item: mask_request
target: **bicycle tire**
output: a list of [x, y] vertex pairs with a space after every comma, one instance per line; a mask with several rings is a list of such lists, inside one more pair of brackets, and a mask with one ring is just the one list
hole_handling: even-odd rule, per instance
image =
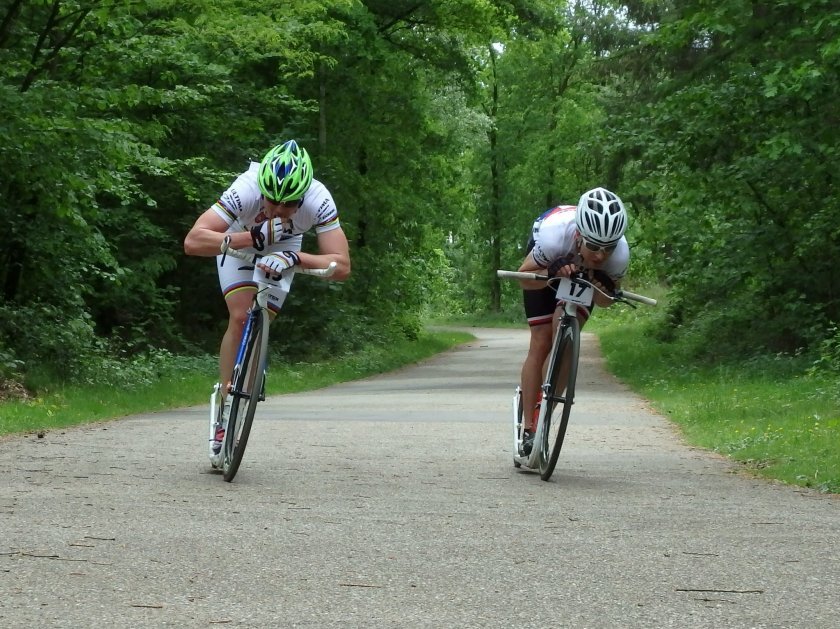
[[237, 473], [243, 458], [263, 384], [267, 341], [266, 333], [267, 325], [262, 311], [258, 311], [248, 329], [243, 360], [233, 375], [231, 395], [232, 399], [225, 440], [223, 444], [223, 479], [230, 483]]
[[523, 405], [521, 388], [517, 387], [515, 396], [514, 405], [515, 412], [513, 425], [514, 437], [514, 451], [513, 464], [515, 468], [519, 468], [522, 466], [517, 459], [519, 453], [517, 450], [517, 444], [521, 435], [521, 426], [523, 419]]
[[[550, 387], [542, 402], [549, 405], [545, 412], [540, 451], [539, 463], [541, 480], [548, 481], [554, 471], [564, 441], [574, 397], [580, 349], [580, 325], [576, 317], [562, 320], [553, 348], [548, 371]], [[559, 382], [563, 356], [568, 354], [569, 368], [565, 382]]]

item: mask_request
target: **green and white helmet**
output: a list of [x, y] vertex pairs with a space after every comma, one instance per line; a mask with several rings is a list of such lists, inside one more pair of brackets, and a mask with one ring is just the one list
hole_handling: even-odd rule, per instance
[[295, 140], [290, 140], [271, 149], [261, 161], [258, 177], [259, 188], [266, 198], [277, 203], [301, 199], [309, 188], [313, 178], [313, 167], [307, 151], [299, 147]]

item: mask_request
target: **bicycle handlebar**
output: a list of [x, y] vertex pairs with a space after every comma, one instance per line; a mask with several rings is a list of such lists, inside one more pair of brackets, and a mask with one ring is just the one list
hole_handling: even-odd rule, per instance
[[[227, 235], [221, 245], [220, 250], [223, 255], [230, 255], [241, 260], [255, 264], [262, 256], [261, 254], [247, 253], [230, 247], [230, 237]], [[327, 278], [333, 275], [337, 269], [337, 262], [331, 261], [327, 268], [305, 268], [297, 265], [290, 268], [297, 273]]]
[[641, 295], [620, 289], [615, 293], [619, 298], [639, 302], [648, 305], [653, 306], [657, 306], [657, 300]]
[[[613, 294], [607, 293], [593, 285], [592, 283], [582, 278], [575, 278], [575, 281], [585, 283], [609, 298], [615, 301], [622, 300], [634, 301], [648, 305], [653, 306], [657, 305], [657, 300], [641, 295], [619, 289]], [[548, 276], [531, 272], [524, 272], [501, 270], [497, 270], [497, 276], [502, 279], [550, 281], [558, 278], [553, 278]]]
[[524, 272], [501, 270], [497, 270], [497, 277], [504, 279], [527, 280], [541, 280], [546, 281], [553, 278], [531, 272]]

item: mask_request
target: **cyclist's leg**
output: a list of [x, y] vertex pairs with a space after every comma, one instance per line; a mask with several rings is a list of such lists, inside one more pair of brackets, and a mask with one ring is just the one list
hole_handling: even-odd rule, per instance
[[[231, 377], [249, 308], [253, 302], [255, 289], [242, 289], [233, 292], [226, 297], [226, 304], [228, 308], [229, 316], [228, 326], [221, 342], [219, 364], [220, 381], [223, 385], [223, 394], [226, 395], [231, 383]], [[274, 321], [289, 291], [272, 291], [268, 305], [269, 322]]]
[[[226, 258], [224, 266], [220, 265], [221, 255], [217, 259], [217, 267], [220, 285], [228, 311], [228, 325], [220, 345], [219, 370], [220, 380], [225, 386], [223, 391], [227, 392], [236, 357], [249, 308], [253, 302], [256, 286], [253, 267], [231, 258]], [[283, 273], [283, 278], [278, 286], [272, 287], [269, 291], [267, 303], [271, 320], [279, 312], [291, 288], [294, 272]]]
[[556, 302], [553, 289], [548, 288], [539, 290], [523, 291], [523, 299], [530, 330], [530, 341], [528, 353], [522, 367], [521, 374], [521, 384], [523, 401], [524, 425], [525, 429], [533, 432], [536, 428], [533, 416], [533, 411], [538, 401], [540, 388], [544, 378], [545, 364], [551, 349], [554, 324], [555, 306]]
[[535, 429], [533, 412], [539, 398], [539, 393], [544, 377], [544, 365], [551, 348], [552, 338], [552, 326], [550, 322], [530, 327], [531, 336], [528, 353], [522, 366], [521, 375], [521, 383], [523, 403], [523, 422], [525, 430], [533, 432]]
[[219, 380], [223, 385], [223, 395], [227, 393], [238, 348], [247, 316], [248, 310], [252, 302], [256, 289], [256, 284], [253, 280], [253, 267], [234, 258], [230, 257], [217, 256], [217, 269], [220, 286], [226, 305], [229, 318], [227, 328], [220, 344], [219, 365]]
[[243, 286], [225, 295], [225, 301], [228, 311], [229, 318], [227, 328], [224, 334], [220, 345], [219, 366], [219, 382], [224, 384], [223, 390], [226, 394], [230, 381], [233, 368], [245, 323], [256, 289], [252, 286]]

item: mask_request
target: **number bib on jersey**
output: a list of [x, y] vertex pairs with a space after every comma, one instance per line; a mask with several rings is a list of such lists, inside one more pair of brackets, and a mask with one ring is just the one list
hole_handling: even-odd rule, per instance
[[560, 279], [556, 292], [556, 298], [559, 300], [573, 303], [584, 306], [588, 306], [593, 303], [594, 295], [594, 290], [591, 286], [577, 282], [568, 278], [564, 277]]

